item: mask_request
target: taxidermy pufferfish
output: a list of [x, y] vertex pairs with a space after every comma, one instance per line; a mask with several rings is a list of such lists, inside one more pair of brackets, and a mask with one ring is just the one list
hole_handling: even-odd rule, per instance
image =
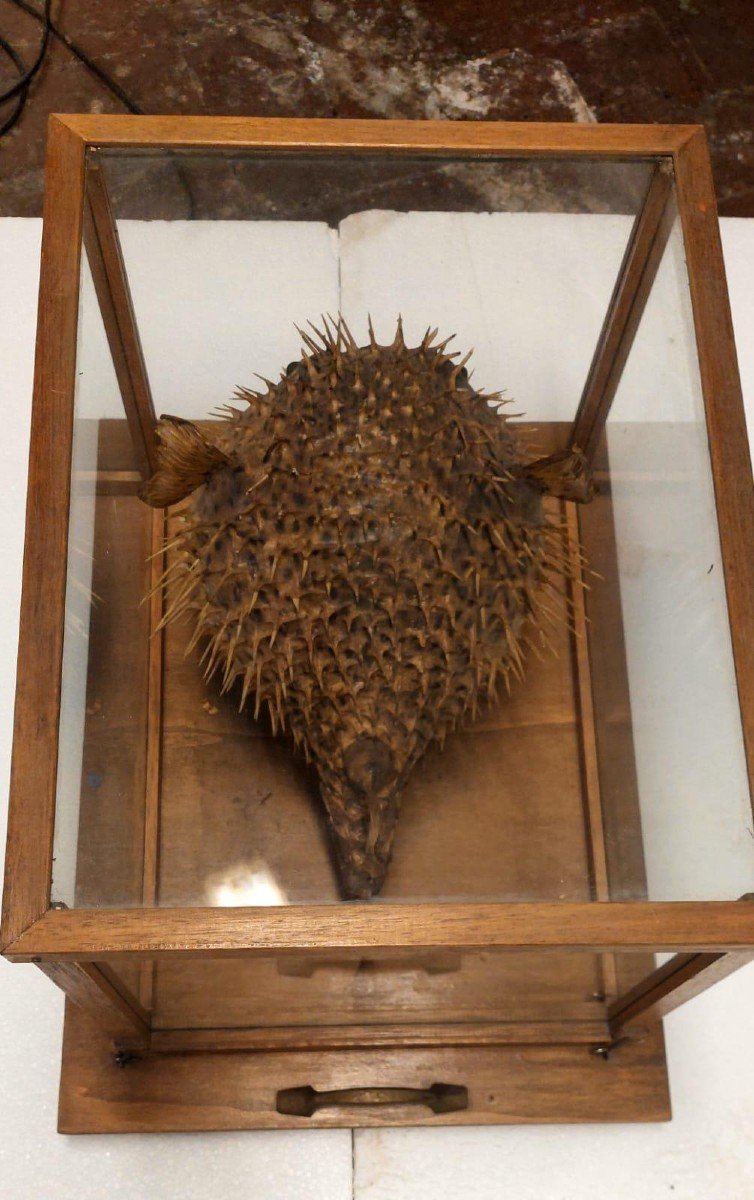
[[206, 675], [221, 677], [223, 692], [237, 685], [242, 709], [252, 697], [255, 718], [266, 705], [274, 732], [287, 730], [315, 768], [334, 843], [344, 897], [365, 898], [378, 893], [385, 879], [404, 784], [429, 744], [438, 743], [523, 670], [523, 645], [540, 614], [540, 596], [566, 571], [561, 532], [543, 513], [542, 494], [586, 500], [590, 493], [583, 458], [576, 449], [526, 464], [518, 436], [502, 408], [500, 395], [474, 391], [462, 362], [428, 331], [418, 346], [406, 346], [400, 319], [392, 344], [378, 345], [369, 322], [370, 343], [359, 347], [342, 318], [309, 335], [299, 330], [306, 349], [265, 391], [237, 390], [243, 411], [228, 406], [225, 420], [205, 429], [171, 416], [160, 419], [158, 468], [142, 493], [147, 503], [162, 508], [191, 497], [179, 523], [167, 621], [187, 612], [196, 621], [192, 645], [205, 641]]

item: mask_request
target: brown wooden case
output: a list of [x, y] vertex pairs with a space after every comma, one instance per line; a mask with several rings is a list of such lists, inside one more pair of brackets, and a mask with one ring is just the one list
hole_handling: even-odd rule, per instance
[[[754, 516], [751, 473], [708, 156], [702, 129], [694, 126], [608, 126], [65, 115], [50, 118], [2, 945], [7, 959], [36, 964], [68, 995], [60, 1105], [62, 1132], [227, 1129], [348, 1125], [662, 1120], [670, 1116], [661, 1017], [754, 956], [754, 911], [745, 899], [666, 901], [647, 897], [605, 425], [670, 232], [671, 194], [682, 228], [749, 781], [754, 767]], [[538, 428], [545, 451], [576, 444], [592, 461], [599, 494], [591, 506], [556, 501], [575, 575], [583, 553], [601, 569], [599, 586], [565, 592], [558, 653], [530, 663], [525, 686], [420, 766], [407, 802], [384, 900], [340, 904], [309, 781], [286, 744], [203, 689], [178, 625], [161, 630], [163, 549], [171, 518], [140, 506], [135, 490], [154, 465], [154, 406], [104, 163], [114, 147], [148, 151], [443, 158], [647, 162], [647, 179], [573, 424]], [[131, 614], [131, 637], [113, 648], [104, 613], [92, 610], [86, 701], [124, 712], [137, 678], [147, 700], [138, 727], [85, 728], [85, 741], [106, 738], [116, 785], [81, 795], [75, 906], [56, 904], [51, 895], [63, 656], [82, 245], [86, 252], [123, 406], [123, 420], [100, 421], [96, 432], [93, 594]], [[195, 882], [232, 853], [252, 808], [257, 851], [295, 881], [294, 904], [197, 907]], [[122, 878], [113, 879], [105, 851], [130, 804], [135, 815]], [[252, 771], [256, 790], [240, 804], [208, 807], [206, 789], [232, 798], [240, 773]], [[663, 462], [684, 431], [664, 426], [657, 434]], [[532, 811], [548, 835], [547, 853], [531, 840]], [[127, 885], [135, 898], [127, 908], [107, 899]], [[479, 837], [468, 836], [470, 796]], [[516, 881], [499, 899], [498, 877]], [[451, 874], [457, 883], [449, 898], [441, 885]]]

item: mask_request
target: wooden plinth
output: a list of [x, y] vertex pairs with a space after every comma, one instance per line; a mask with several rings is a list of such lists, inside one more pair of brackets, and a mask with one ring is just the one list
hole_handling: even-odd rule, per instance
[[[80, 1010], [67, 1006], [58, 1128], [65, 1133], [194, 1131], [281, 1128], [662, 1121], [671, 1118], [661, 1027], [656, 1026], [641, 1040], [620, 1045], [605, 1061], [587, 1045], [521, 1045], [470, 1047], [447, 1046], [275, 1052], [159, 1053], [118, 1067], [111, 1044]], [[462, 1111], [434, 1114], [425, 1106], [326, 1107], [309, 1117], [290, 1116], [276, 1111], [278, 1091], [308, 1085], [317, 1091], [370, 1087], [429, 1088], [435, 1083], [468, 1087], [468, 1107]]]
[[[664, 1120], [670, 1116], [661, 1027], [618, 1046], [606, 1062], [594, 1049], [609, 1042], [608, 1006], [653, 968], [649, 955], [497, 952], [483, 948], [394, 954], [170, 959], [108, 966], [115, 986], [136, 996], [150, 1018], [151, 1052], [118, 1067], [113, 1043], [72, 1006], [67, 1009], [59, 1124], [63, 1132], [196, 1130], [324, 1126]], [[185, 654], [190, 629], [177, 623], [158, 635], [159, 603], [140, 604], [149, 582], [159, 577], [159, 557], [146, 564], [165, 532], [127, 486], [112, 487], [124, 431], [117, 424], [101, 429], [93, 588], [102, 601], [92, 609], [77, 870], [77, 903], [87, 907], [254, 903], [243, 891], [260, 878], [278, 889], [276, 903], [338, 903], [338, 884], [315, 782], [286, 742], [203, 681], [196, 653]], [[581, 547], [600, 572], [599, 586], [551, 600], [558, 613], [551, 650], [529, 658], [525, 682], [437, 752], [428, 752], [406, 788], [392, 863], [373, 915], [410, 899], [437, 905], [448, 899], [582, 901], [644, 895], [643, 865], [609, 491], [578, 513], [572, 504], [553, 507], [576, 570]], [[321, 1106], [308, 1118], [278, 1111], [277, 1092], [304, 1087], [320, 1092], [381, 1088], [426, 1089], [436, 1084], [468, 1089], [468, 1106], [434, 1114], [424, 1103]], [[556, 448], [563, 431], [551, 426], [545, 450]]]

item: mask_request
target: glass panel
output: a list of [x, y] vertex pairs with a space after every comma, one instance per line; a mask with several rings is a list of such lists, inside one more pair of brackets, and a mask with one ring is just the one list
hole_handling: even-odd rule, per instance
[[148, 589], [151, 515], [137, 496], [136, 463], [88, 264], [82, 264], [77, 383], [75, 402], [67, 585], [52, 893], [52, 900], [69, 906], [136, 905], [142, 904], [149, 611], [143, 600]]
[[[600, 1041], [599, 1022], [605, 1020], [604, 965], [596, 954], [559, 953], [458, 952], [445, 950], [405, 954], [402, 958], [387, 952], [358, 956], [342, 953], [320, 958], [304, 955], [238, 959], [159, 961], [154, 964], [153, 1020], [155, 1029], [252, 1028], [260, 1032], [270, 1027], [299, 1027], [313, 1024], [342, 1027], [401, 1022], [408, 1025], [441, 1022], [593, 1022], [592, 1040]], [[652, 967], [647, 956], [642, 956], [643, 973]]]
[[[390, 865], [377, 900], [583, 900], [647, 895], [659, 898], [731, 896], [752, 888], [743, 847], [746, 788], [698, 380], [683, 356], [694, 351], [678, 232], [666, 253], [614, 406], [597, 470], [598, 496], [580, 509], [553, 497], [543, 502], [557, 555], [576, 572], [580, 547], [596, 575], [587, 594], [588, 627], [562, 565], [551, 607], [550, 649], [526, 649], [524, 679], [439, 748], [427, 750], [407, 776]], [[302, 354], [298, 325], [341, 311], [363, 346], [370, 314], [380, 342], [391, 339], [401, 312], [408, 346], [416, 345], [429, 324], [456, 335], [460, 354], [474, 346], [472, 389], [505, 390], [520, 415], [512, 423], [527, 445], [522, 462], [565, 448], [630, 233], [655, 164], [613, 162], [184, 153], [101, 152], [157, 411], [197, 422], [210, 440], [221, 435], [216, 409], [259, 374], [277, 381]], [[134, 457], [93, 290], [84, 268], [71, 527], [71, 552], [53, 900], [90, 905], [244, 905], [336, 902], [344, 897], [316, 773], [252, 704], [242, 710], [241, 681], [223, 695], [217, 678], [207, 682], [189, 622], [175, 620], [160, 634], [146, 597], [161, 538], [159, 519], [138, 499]], [[176, 572], [166, 594], [174, 600], [184, 508], [169, 509], [166, 561]], [[148, 689], [149, 653], [163, 638], [162, 696]], [[664, 674], [659, 666], [672, 627], [675, 657]], [[710, 793], [726, 831], [708, 830]], [[719, 852], [716, 869], [697, 860], [712, 843]], [[690, 748], [705, 754], [705, 770], [694, 770]]]
[[573, 417], [636, 212], [646, 191], [652, 163], [559, 160], [463, 160], [396, 157], [109, 152], [103, 157], [158, 411], [200, 418], [231, 398], [237, 385], [254, 386], [255, 373], [275, 379], [288, 362], [299, 357], [301, 341], [294, 327], [340, 311], [362, 341], [370, 313], [379, 339], [392, 341], [398, 314], [402, 314], [408, 343], [418, 342], [431, 322], [444, 338], [454, 333], [462, 354], [473, 347], [474, 385], [491, 390], [503, 389], [530, 421], [567, 421]]
[[608, 1039], [607, 1010], [634, 989], [649, 989], [656, 958], [644, 952], [604, 953], [540, 951], [535, 953], [488, 950], [370, 950], [368, 954], [344, 951], [323, 955], [289, 954], [237, 959], [161, 959], [142, 963], [142, 1001], [151, 1011], [154, 1031], [243, 1031], [269, 1045], [284, 1031], [313, 1025], [336, 1028], [339, 1037], [348, 1037], [349, 1028], [401, 1024], [410, 1026], [476, 1023], [508, 1025], [504, 1040], [514, 1041], [519, 1036], [545, 1043], [579, 1041], [593, 1046]]
[[[706, 426], [690, 305], [680, 222], [676, 220], [607, 423], [607, 455], [630, 697], [630, 725], [643, 833], [646, 892], [639, 878], [619, 880], [615, 899], [645, 894], [653, 900], [736, 899], [754, 888], [754, 834], [726, 601]], [[593, 657], [604, 655], [604, 626], [592, 624]], [[613, 777], [603, 798], [608, 808], [622, 784]], [[612, 851], [619, 857], [620, 828], [614, 829]], [[605, 755], [605, 773], [610, 774], [610, 759]]]

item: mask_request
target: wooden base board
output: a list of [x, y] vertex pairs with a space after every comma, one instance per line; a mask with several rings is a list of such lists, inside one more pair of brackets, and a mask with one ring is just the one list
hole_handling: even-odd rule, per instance
[[[161, 1132], [330, 1127], [465, 1125], [665, 1121], [671, 1117], [662, 1028], [658, 1024], [637, 1040], [619, 1045], [605, 1061], [585, 1045], [517, 1045], [474, 1047], [445, 1046], [343, 1050], [155, 1054], [117, 1066], [112, 1044], [83, 1012], [68, 1004], [66, 1011], [58, 1129], [63, 1133]], [[468, 1088], [468, 1108], [436, 1115], [426, 1106], [412, 1105], [326, 1107], [305, 1118], [277, 1112], [278, 1091], [309, 1085], [318, 1092], [352, 1088], [429, 1088], [436, 1083]]]
[[[620, 1047], [607, 1063], [594, 1055], [587, 1026], [606, 1028], [606, 1005], [653, 967], [647, 956], [494, 954], [479, 950], [441, 963], [370, 958], [209, 960], [144, 962], [141, 974], [119, 963], [115, 975], [150, 1011], [156, 1053], [118, 1068], [111, 1043], [73, 1008], [67, 1013], [59, 1124], [63, 1132], [161, 1131], [332, 1126], [663, 1120], [670, 1116], [662, 1030]], [[284, 742], [204, 683], [194, 656], [184, 654], [190, 630], [177, 624], [166, 631], [161, 688], [143, 686], [150, 715], [146, 731], [117, 761], [111, 750], [133, 688], [122, 657], [160, 642], [132, 622], [157, 617], [139, 602], [147, 587], [132, 565], [146, 562], [145, 544], [156, 536], [151, 517], [131, 494], [106, 492], [98, 508], [93, 589], [113, 602], [93, 609], [85, 749], [78, 850], [78, 904], [217, 904], [219, 893], [239, 888], [261, 865], [288, 902], [337, 902], [339, 894], [315, 784]], [[528, 662], [526, 685], [448, 742], [442, 755], [429, 751], [406, 789], [400, 831], [381, 903], [406, 899], [604, 899], [610, 895], [609, 865], [615, 785], [611, 765], [620, 749], [621, 840], [639, 827], [609, 499], [607, 492], [587, 508], [592, 526], [584, 531], [570, 505], [563, 511], [572, 553], [580, 543], [601, 575], [600, 596], [617, 622], [606, 697], [600, 647], [576, 590], [573, 617], [581, 639], [570, 636], [564, 597], [554, 638], [558, 652]], [[277, 1111], [276, 1094], [284, 1089], [429, 1088], [435, 1083], [468, 1089], [468, 1108], [436, 1115], [425, 1105], [323, 1107], [307, 1118]], [[121, 468], [112, 431], [102, 430], [102, 467]], [[135, 548], [127, 560], [106, 551], [129, 528]], [[624, 885], [643, 895], [643, 865], [639, 854]], [[611, 754], [600, 755], [604, 721], [609, 719]], [[113, 620], [116, 599], [126, 613], [122, 622]], [[563, 430], [547, 430], [554, 449]]]

